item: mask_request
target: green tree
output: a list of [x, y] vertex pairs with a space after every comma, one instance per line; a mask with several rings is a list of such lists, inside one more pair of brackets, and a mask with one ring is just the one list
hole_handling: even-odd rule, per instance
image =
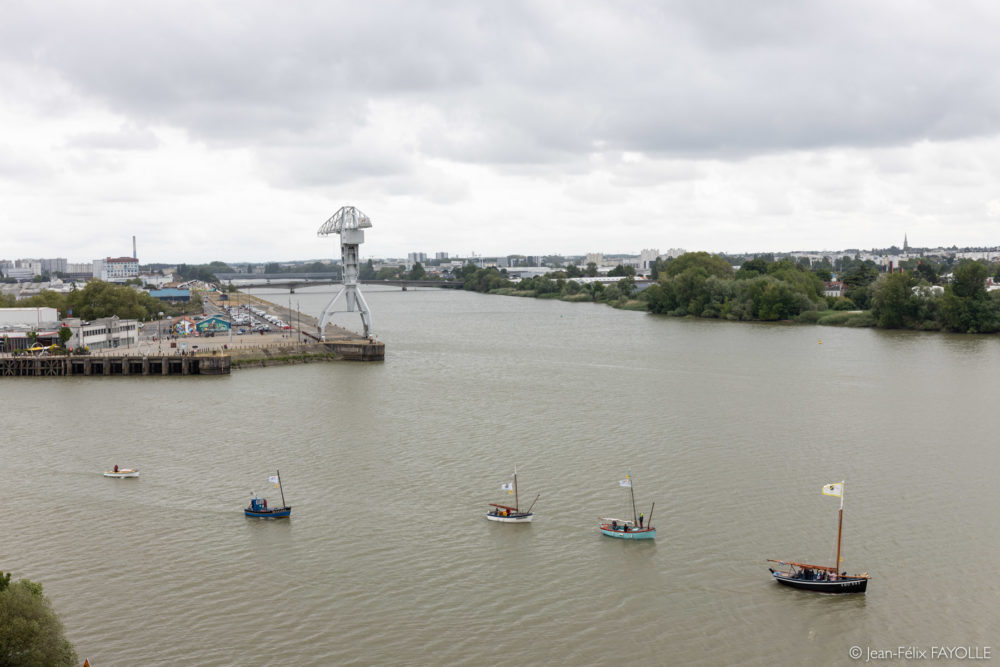
[[785, 320], [799, 313], [798, 303], [799, 301], [795, 292], [788, 284], [779, 280], [772, 279], [767, 284], [760, 298], [760, 305], [758, 315], [759, 319], [767, 321]]
[[591, 298], [592, 302], [597, 302], [601, 297], [605, 289], [603, 284], [598, 282], [590, 282], [585, 285], [582, 291], [586, 292]]
[[400, 278], [403, 270], [403, 267], [393, 266], [385, 266], [378, 270], [376, 277], [377, 280], [394, 280]]
[[373, 260], [369, 259], [366, 263], [362, 264], [359, 270], [359, 279], [364, 280], [371, 280], [376, 278], [376, 272], [373, 264]]
[[598, 268], [596, 262], [589, 262], [585, 268], [583, 273], [585, 277], [596, 277], [598, 274]]
[[732, 266], [724, 259], [716, 255], [712, 255], [706, 252], [691, 252], [680, 256], [667, 263], [665, 271], [670, 276], [676, 276], [688, 270], [694, 270], [704, 274], [704, 276], [715, 275], [721, 278], [732, 278], [734, 272]]
[[415, 262], [412, 268], [407, 277], [411, 280], [422, 280], [427, 276], [426, 271], [423, 266], [420, 262]]
[[[483, 292], [488, 292], [493, 290], [511, 286], [513, 284], [494, 267], [483, 269], [476, 268], [474, 265], [468, 264], [463, 268], [464, 278], [464, 282], [463, 289], [472, 291]], [[471, 273], [466, 273], [464, 269], [470, 266], [474, 267]]]
[[635, 276], [636, 272], [635, 267], [631, 266], [627, 266], [620, 264], [608, 272], [608, 277], [622, 277]]
[[735, 274], [735, 279], [745, 279], [767, 274], [767, 269], [769, 262], [762, 258], [753, 258], [742, 263]]
[[634, 268], [633, 271], [633, 275], [628, 275], [624, 277], [616, 283], [622, 295], [626, 297], [631, 297], [634, 293], [636, 289], [636, 283], [634, 277]]
[[953, 281], [945, 287], [945, 293], [941, 305], [941, 314], [944, 326], [953, 331], [972, 333], [986, 333], [996, 331], [1000, 320], [996, 301], [990, 299], [985, 286], [988, 269], [984, 263], [970, 260], [963, 260], [955, 267]]
[[[92, 320], [116, 315], [124, 319], [148, 320], [157, 312], [163, 309], [160, 303], [146, 292], [97, 280], [90, 280], [82, 290], [72, 291], [65, 296], [65, 300], [60, 310], [68, 316], [69, 312], [85, 320]], [[198, 295], [193, 295], [189, 305], [193, 308], [200, 302]]]
[[25, 579], [10, 584], [10, 575], [0, 573], [0, 665], [49, 666], [78, 665], [78, 659], [73, 647], [64, 636], [62, 624], [42, 590], [42, 585]]
[[916, 283], [913, 273], [894, 273], [882, 275], [873, 286], [871, 295], [872, 313], [878, 328], [891, 329], [898, 329], [912, 324], [916, 310], [916, 304], [912, 290]]
[[920, 278], [932, 284], [938, 284], [940, 279], [934, 264], [929, 261], [921, 259], [915, 269]]
[[61, 346], [65, 348], [67, 341], [72, 337], [73, 333], [70, 328], [66, 326], [61, 326], [58, 331], [58, 334]]

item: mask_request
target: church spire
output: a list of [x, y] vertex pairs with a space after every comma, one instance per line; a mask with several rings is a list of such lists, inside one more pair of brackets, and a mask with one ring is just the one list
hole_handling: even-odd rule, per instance
[[906, 252], [909, 250], [907, 236], [904, 232], [904, 238], [903, 251]]

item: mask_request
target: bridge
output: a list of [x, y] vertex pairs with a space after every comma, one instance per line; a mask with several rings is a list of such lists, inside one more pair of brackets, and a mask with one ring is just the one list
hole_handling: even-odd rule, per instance
[[[342, 284], [342, 276], [338, 273], [283, 273], [271, 274], [219, 273], [215, 274], [221, 284], [226, 285], [231, 284], [237, 287], [265, 287], [269, 286], [286, 287], [293, 290], [298, 287], [329, 284]], [[405, 289], [409, 287], [441, 288], [460, 289], [464, 286], [464, 281], [458, 280], [409, 280], [405, 279], [389, 280], [373, 280], [358, 280], [361, 284], [374, 286], [381, 285], [401, 287]]]

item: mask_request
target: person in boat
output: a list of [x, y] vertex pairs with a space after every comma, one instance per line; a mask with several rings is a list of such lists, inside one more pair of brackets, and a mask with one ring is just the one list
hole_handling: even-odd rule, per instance
[[116, 464], [115, 463], [113, 471], [116, 473], [120, 472], [119, 471], [119, 466]]
[[640, 513], [638, 518], [639, 522], [639, 527], [641, 528], [643, 527], [644, 515], [641, 513]]
[[611, 527], [612, 525], [612, 530], [618, 531], [618, 525], [616, 520], [612, 520]]

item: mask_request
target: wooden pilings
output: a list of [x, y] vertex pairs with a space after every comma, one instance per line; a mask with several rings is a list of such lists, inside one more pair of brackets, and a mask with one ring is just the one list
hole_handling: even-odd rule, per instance
[[229, 355], [169, 355], [95, 356], [45, 356], [41, 357], [11, 356], [0, 357], [0, 377], [85, 376], [99, 375], [103, 376], [160, 375], [223, 375], [231, 373], [231, 360]]

